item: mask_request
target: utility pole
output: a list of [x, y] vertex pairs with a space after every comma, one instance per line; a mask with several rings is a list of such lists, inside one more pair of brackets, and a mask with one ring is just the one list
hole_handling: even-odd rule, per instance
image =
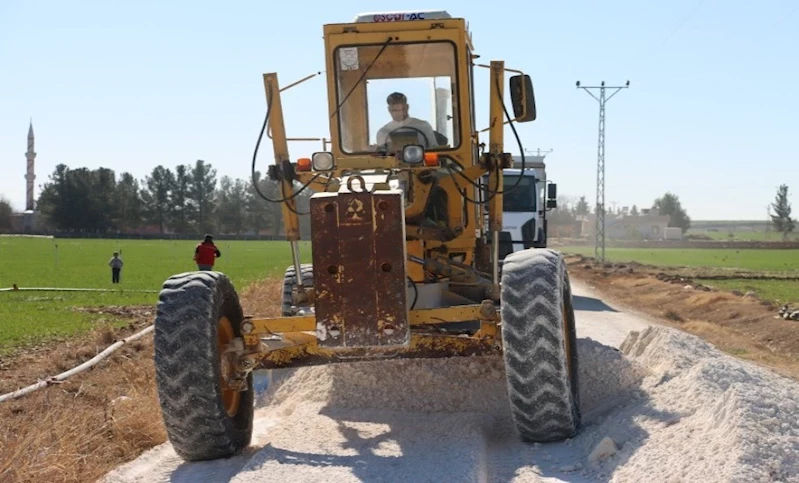
[[[600, 86], [581, 86], [579, 79], [575, 84], [578, 89], [583, 89], [599, 102], [599, 132], [597, 162], [596, 218], [595, 239], [595, 258], [601, 262], [605, 262], [605, 182], [604, 178], [605, 164], [605, 106], [606, 102], [622, 89], [629, 88], [630, 83], [629, 79], [624, 86], [605, 86], [605, 81], [602, 81]], [[615, 89], [610, 95], [606, 99], [606, 89]], [[599, 98], [590, 91], [594, 89], [599, 89]]]
[[[535, 156], [542, 156], [542, 150], [539, 148], [537, 148]], [[554, 151], [550, 148], [548, 151], [544, 151], [544, 156]], [[532, 151], [533, 150], [525, 149], [525, 153], [533, 154]]]

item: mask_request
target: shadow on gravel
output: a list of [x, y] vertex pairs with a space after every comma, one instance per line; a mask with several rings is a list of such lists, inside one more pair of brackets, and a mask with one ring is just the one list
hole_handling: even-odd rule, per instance
[[[249, 463], [257, 468], [263, 464], [298, 465], [297, 470], [340, 475], [342, 471], [360, 481], [509, 481], [515, 478], [525, 481], [548, 478], [552, 481], [609, 481], [615, 469], [626, 464], [632, 455], [647, 442], [650, 435], [641, 425], [645, 420], [648, 427], [666, 427], [679, 421], [680, 415], [655, 409], [639, 387], [647, 371], [614, 349], [589, 339], [578, 339], [583, 425], [575, 439], [564, 442], [540, 444], [523, 443], [516, 437], [510, 417], [501, 358], [450, 359], [382, 362], [339, 365], [331, 372], [331, 389], [327, 402], [320, 411], [328, 431], [318, 451], [298, 451], [290, 447], [267, 444]], [[588, 456], [605, 437], [611, 438], [617, 449], [616, 453], [594, 464]]]
[[268, 462], [277, 466], [297, 465], [297, 481], [383, 481], [387, 482], [412, 481], [474, 481], [474, 475], [480, 471], [479, 465], [482, 448], [481, 428], [487, 424], [486, 417], [478, 414], [447, 413], [423, 414], [388, 412], [372, 410], [341, 410], [328, 408], [323, 411], [324, 416], [336, 420], [338, 437], [344, 439], [328, 452], [304, 452], [267, 445], [252, 462], [253, 467]]
[[210, 461], [183, 463], [179, 466], [164, 480], [173, 483], [221, 482], [228, 482], [235, 477], [247, 465], [251, 458], [259, 452], [261, 448], [248, 448], [247, 450], [235, 456], [225, 459]]
[[[680, 419], [678, 414], [659, 410], [653, 407], [648, 396], [641, 389], [641, 384], [648, 371], [613, 348], [590, 339], [578, 339], [578, 354], [580, 366], [580, 390], [582, 425], [574, 439], [562, 442], [538, 444], [527, 444], [519, 441], [508, 418], [486, 431], [488, 479], [492, 481], [509, 481], [516, 478], [526, 481], [548, 478], [548, 481], [587, 482], [610, 481], [615, 469], [626, 464], [631, 456], [646, 443], [650, 435], [642, 426], [642, 420], [657, 421], [660, 426], [667, 427]], [[589, 456], [605, 437], [612, 439], [617, 449], [616, 454], [596, 462], [590, 461]]]
[[599, 299], [591, 297], [577, 295], [573, 295], [573, 303], [574, 309], [579, 311], [606, 312], [618, 312], [618, 311], [609, 306]]

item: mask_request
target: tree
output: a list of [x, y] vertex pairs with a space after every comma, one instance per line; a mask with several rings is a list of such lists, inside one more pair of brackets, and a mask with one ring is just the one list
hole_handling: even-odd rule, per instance
[[775, 202], [770, 206], [774, 211], [774, 215], [769, 211], [775, 230], [783, 234], [783, 239], [787, 239], [788, 234], [794, 230], [795, 226], [795, 220], [791, 218], [791, 206], [788, 200], [788, 186], [782, 183], [779, 187], [775, 198]]
[[145, 219], [150, 223], [158, 224], [161, 234], [165, 233], [165, 229], [171, 210], [170, 190], [174, 183], [174, 174], [168, 169], [159, 164], [145, 180], [145, 189], [142, 190], [142, 199]]
[[69, 223], [67, 219], [69, 215], [69, 208], [66, 203], [68, 197], [69, 191], [67, 176], [69, 169], [65, 164], [61, 163], [56, 166], [53, 172], [49, 177], [49, 182], [44, 183], [36, 204], [45, 219], [58, 229], [66, 228]]
[[57, 229], [102, 232], [114, 228], [117, 201], [115, 197], [116, 183], [114, 172], [106, 167], [93, 170], [87, 168], [69, 169], [65, 164], [58, 164], [49, 181], [43, 185], [38, 204], [44, 218], [53, 224]]
[[585, 196], [581, 196], [575, 207], [575, 214], [578, 216], [584, 216], [589, 214], [590, 208]]
[[214, 214], [214, 209], [216, 193], [216, 170], [202, 160], [197, 160], [194, 167], [191, 171], [191, 181], [190, 188], [191, 198], [196, 208], [193, 218], [196, 230], [201, 233], [211, 231], [212, 225], [212, 217]]
[[550, 214], [546, 215], [551, 225], [570, 225], [576, 222], [575, 216], [574, 198], [569, 196], [559, 194], [557, 197], [557, 207], [551, 210]]
[[90, 176], [91, 188], [89, 197], [91, 209], [93, 213], [93, 221], [92, 223], [97, 230], [104, 231], [119, 227], [116, 222], [118, 219], [118, 207], [117, 186], [115, 172], [110, 169], [101, 167], [95, 170], [90, 171]]
[[141, 226], [143, 221], [142, 214], [143, 210], [141, 196], [141, 191], [138, 180], [135, 179], [132, 174], [128, 172], [123, 172], [117, 184], [116, 196], [117, 212], [116, 225], [123, 231], [131, 231], [135, 230]]
[[551, 211], [558, 211], [562, 212], [567, 211], [573, 214], [575, 206], [575, 197], [567, 195], [562, 194], [558, 194], [556, 199], [557, 201], [557, 207]]
[[630, 212], [630, 216], [639, 216], [639, 211], [636, 205], [633, 205]]
[[12, 207], [9, 201], [4, 197], [0, 197], [0, 230], [10, 230], [12, 227]]
[[691, 220], [686, 211], [682, 206], [677, 196], [668, 192], [661, 197], [656, 199], [651, 207], [653, 211], [660, 215], [666, 215], [670, 217], [668, 224], [669, 227], [680, 227], [684, 234], [690, 227]]
[[246, 221], [248, 228], [258, 234], [263, 229], [269, 228], [271, 218], [271, 212], [274, 208], [274, 204], [269, 202], [261, 197], [255, 189], [255, 183], [258, 183], [258, 187], [262, 193], [265, 193], [266, 183], [261, 177], [260, 171], [254, 171], [253, 178], [247, 185], [246, 206], [247, 214]]
[[220, 185], [217, 209], [219, 231], [222, 233], [231, 233], [240, 234], [246, 230], [247, 206], [247, 190], [244, 182], [240, 179], [234, 180], [228, 176], [223, 176], [220, 181]]
[[191, 188], [192, 184], [191, 165], [178, 165], [175, 170], [175, 176], [170, 191], [171, 210], [170, 213], [170, 223], [174, 230], [179, 233], [189, 233], [191, 228], [191, 221], [195, 215], [196, 211], [195, 203], [192, 200], [192, 195]]

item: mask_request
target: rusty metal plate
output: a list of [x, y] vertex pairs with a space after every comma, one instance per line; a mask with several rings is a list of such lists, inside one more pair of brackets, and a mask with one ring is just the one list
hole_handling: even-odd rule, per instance
[[315, 294], [315, 313], [320, 347], [333, 348], [408, 345], [410, 338], [406, 290], [404, 210], [402, 192], [393, 191], [324, 193], [326, 196], [314, 196], [311, 200], [312, 245]]

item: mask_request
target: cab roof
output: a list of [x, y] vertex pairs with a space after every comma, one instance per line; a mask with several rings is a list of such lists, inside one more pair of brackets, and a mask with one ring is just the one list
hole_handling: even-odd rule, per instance
[[416, 10], [414, 11], [401, 11], [379, 12], [360, 13], [355, 16], [352, 23], [366, 23], [389, 22], [423, 20], [430, 20], [449, 19], [453, 18], [446, 10]]

